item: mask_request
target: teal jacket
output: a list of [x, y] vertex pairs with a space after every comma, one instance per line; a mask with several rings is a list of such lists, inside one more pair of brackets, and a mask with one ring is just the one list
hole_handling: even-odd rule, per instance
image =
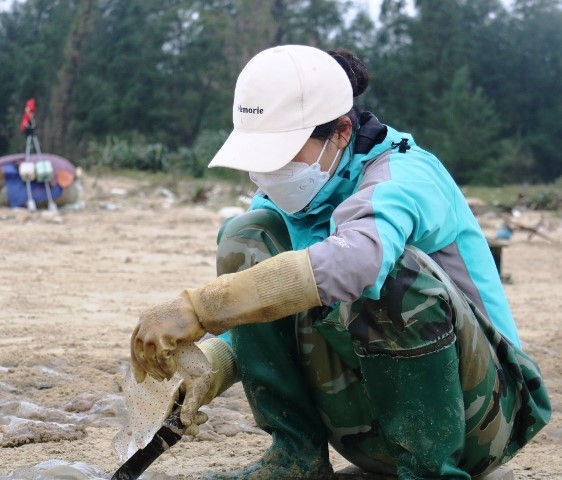
[[283, 212], [259, 190], [253, 198], [250, 209], [266, 208], [279, 212], [286, 222], [294, 249], [308, 249], [320, 297], [324, 305], [332, 305], [340, 301], [353, 301], [363, 296], [375, 300], [379, 298], [381, 288], [389, 272], [408, 244], [416, 247], [427, 253], [444, 269], [457, 285], [482, 311], [506, 338], [516, 345], [520, 344], [517, 331], [498, 272], [486, 239], [463, 194], [445, 168], [435, 156], [417, 146], [412, 136], [381, 124], [370, 112], [362, 112], [360, 126], [345, 151], [335, 173], [305, 210], [290, 215]]

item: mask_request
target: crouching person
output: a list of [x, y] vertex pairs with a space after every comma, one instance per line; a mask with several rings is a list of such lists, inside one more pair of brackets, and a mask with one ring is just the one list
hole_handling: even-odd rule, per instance
[[137, 382], [143, 382], [147, 374], [157, 379], [171, 378], [177, 367], [173, 354], [179, 345], [199, 340], [208, 332], [218, 336], [198, 344], [212, 366], [213, 378], [205, 393], [190, 401], [190, 415], [239, 378], [259, 426], [272, 435], [272, 445], [262, 459], [242, 471], [208, 474], [209, 479], [329, 479], [334, 475], [328, 456], [328, 444], [364, 471], [396, 474], [400, 480], [465, 479], [486, 474], [509, 460], [550, 420], [550, 405], [538, 367], [521, 349], [518, 334], [488, 244], [462, 194], [437, 158], [417, 145], [411, 136], [379, 122], [373, 114], [353, 108], [353, 97], [363, 93], [369, 81], [364, 64], [348, 51], [324, 52], [311, 47], [291, 45], [264, 50], [249, 62], [238, 78], [234, 101], [234, 131], [209, 165], [246, 170], [259, 188], [248, 212], [227, 222], [219, 233], [216, 279], [201, 287], [184, 290], [179, 297], [143, 312], [131, 339], [132, 364]]

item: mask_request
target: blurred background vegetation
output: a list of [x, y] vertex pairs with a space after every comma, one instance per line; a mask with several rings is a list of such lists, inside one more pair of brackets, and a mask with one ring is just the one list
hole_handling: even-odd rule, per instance
[[26, 100], [33, 96], [37, 102], [37, 133], [44, 151], [63, 155], [84, 168], [126, 168], [145, 171], [182, 173], [199, 179], [210, 174], [206, 166], [231, 129], [232, 96], [238, 72], [253, 55], [265, 48], [282, 43], [301, 43], [324, 48], [349, 48], [365, 61], [371, 74], [370, 88], [357, 100], [360, 107], [372, 111], [384, 123], [413, 134], [418, 144], [438, 155], [460, 185], [490, 185], [552, 183], [559, 190], [562, 171], [562, 0], [514, 0], [508, 10], [500, 0], [415, 0], [413, 9], [406, 0], [383, 0], [378, 18], [372, 18], [365, 1], [333, 0], [22, 0], [0, 15], [0, 155], [23, 151], [24, 139], [17, 129]]

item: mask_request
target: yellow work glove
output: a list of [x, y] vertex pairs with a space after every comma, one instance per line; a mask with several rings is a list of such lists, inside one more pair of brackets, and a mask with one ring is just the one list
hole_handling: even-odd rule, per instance
[[212, 380], [210, 387], [203, 399], [201, 405], [208, 404], [217, 396], [224, 392], [235, 382], [237, 370], [234, 355], [232, 349], [228, 343], [219, 338], [210, 338], [197, 345], [203, 353], [211, 366]]
[[141, 313], [138, 324], [131, 336], [131, 354], [132, 368], [135, 378], [138, 382], [144, 381], [147, 373], [157, 380], [171, 379], [177, 368], [177, 364], [173, 354], [177, 347], [179, 342], [188, 343], [193, 343], [201, 338], [205, 333], [194, 310], [187, 290], [182, 292], [178, 298], [152, 307]]
[[201, 288], [184, 290], [179, 298], [152, 308], [142, 313], [131, 339], [131, 356], [133, 371], [138, 382], [142, 382], [147, 373], [158, 380], [170, 379], [177, 367], [172, 353], [180, 342], [194, 342], [208, 332], [216, 335], [239, 325], [272, 321], [321, 305], [307, 250], [285, 252], [270, 258], [244, 271], [222, 275]]
[[[186, 433], [194, 436], [198, 434], [200, 424], [205, 422], [207, 418], [203, 412], [199, 412], [199, 408], [203, 405], [209, 404], [212, 400], [230, 387], [234, 383], [236, 376], [236, 365], [232, 349], [226, 342], [218, 338], [211, 338], [197, 345], [210, 365], [211, 374], [201, 377], [203, 381], [191, 383], [184, 382], [180, 388], [184, 396], [180, 417], [181, 422], [186, 428]], [[189, 361], [190, 357], [185, 357], [188, 362], [184, 362], [181, 366], [191, 375], [197, 374], [197, 364]], [[192, 373], [189, 366], [190, 362], [196, 367]]]
[[173, 353], [178, 366], [177, 370], [170, 380], [158, 381], [149, 376], [141, 383], [136, 382], [131, 370], [127, 372], [122, 385], [127, 407], [127, 425], [114, 437], [113, 446], [123, 462], [138, 450], [146, 447], [181, 401], [179, 416], [184, 427], [184, 433], [194, 436], [199, 433], [199, 425], [207, 421], [207, 415], [198, 409], [203, 405], [210, 403], [213, 398], [233, 384], [236, 374], [236, 368], [232, 351], [227, 343], [217, 338], [212, 338], [199, 344], [181, 343]]

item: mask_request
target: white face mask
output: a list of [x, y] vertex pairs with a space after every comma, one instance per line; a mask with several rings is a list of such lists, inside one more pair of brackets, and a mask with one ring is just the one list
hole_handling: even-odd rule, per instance
[[321, 171], [320, 160], [328, 144], [327, 138], [316, 161], [311, 165], [301, 162], [292, 161], [280, 169], [272, 172], [263, 173], [249, 172], [250, 178], [280, 209], [289, 214], [295, 213], [305, 208], [314, 198], [330, 178], [330, 171], [341, 150], [337, 151], [330, 167], [327, 172]]

